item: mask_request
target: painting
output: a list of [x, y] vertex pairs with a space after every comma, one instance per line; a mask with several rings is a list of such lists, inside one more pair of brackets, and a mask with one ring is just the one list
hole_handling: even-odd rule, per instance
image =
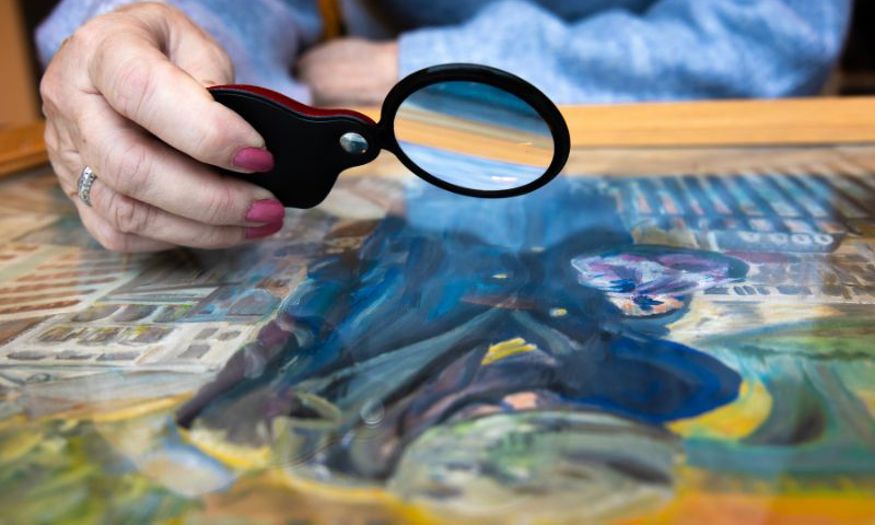
[[805, 165], [783, 171], [631, 176], [565, 175], [526, 197], [481, 200], [450, 194], [407, 176], [344, 176], [327, 203], [310, 211], [288, 211], [285, 230], [265, 242], [214, 252], [183, 250], [152, 255], [120, 255], [101, 251], [87, 235], [47, 174], [23, 176], [0, 184], [2, 195], [28, 195], [26, 203], [4, 198], [0, 218], [0, 523], [332, 524], [471, 523], [696, 523], [875, 523], [875, 178], [864, 170]]

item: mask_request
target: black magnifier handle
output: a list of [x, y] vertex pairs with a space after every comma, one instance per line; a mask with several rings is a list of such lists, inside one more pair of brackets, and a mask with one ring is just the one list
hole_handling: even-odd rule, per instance
[[366, 116], [349, 110], [323, 110], [304, 105], [280, 94], [260, 87], [241, 85], [213, 86], [210, 91], [215, 100], [235, 111], [259, 132], [266, 142], [266, 147], [274, 155], [275, 165], [273, 170], [264, 173], [242, 174], [226, 170], [222, 173], [249, 181], [270, 190], [286, 207], [310, 208], [322, 202], [331, 190], [339, 174], [350, 167], [366, 164], [376, 158], [381, 148], [376, 124]]

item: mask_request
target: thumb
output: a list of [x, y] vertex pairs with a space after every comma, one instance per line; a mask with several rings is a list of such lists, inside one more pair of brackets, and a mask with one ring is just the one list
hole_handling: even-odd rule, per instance
[[169, 28], [168, 58], [181, 69], [186, 72], [205, 87], [233, 83], [235, 78], [234, 66], [230, 58], [222, 46], [193, 22], [185, 16], [175, 17]]

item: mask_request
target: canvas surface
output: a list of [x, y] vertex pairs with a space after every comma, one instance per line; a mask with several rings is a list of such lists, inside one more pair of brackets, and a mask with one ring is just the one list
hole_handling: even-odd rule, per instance
[[90, 240], [48, 174], [0, 183], [0, 307], [0, 523], [567, 523], [874, 523], [875, 508], [875, 177], [859, 169], [802, 166], [785, 172], [611, 177], [595, 175], [560, 178], [532, 195], [506, 200], [481, 200], [451, 195], [405, 177], [344, 177], [328, 203], [312, 211], [289, 213], [284, 231], [270, 240], [236, 250], [127, 256], [103, 252]]

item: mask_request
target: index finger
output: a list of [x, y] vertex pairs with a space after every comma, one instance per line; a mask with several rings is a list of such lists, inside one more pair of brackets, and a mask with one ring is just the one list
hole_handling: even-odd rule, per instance
[[[169, 60], [148, 38], [135, 34], [125, 34], [110, 38], [100, 48], [89, 72], [94, 85], [115, 111], [141, 126], [170, 146], [202, 162], [240, 172], [252, 171], [253, 149], [264, 150], [264, 139], [238, 114], [215, 101], [204, 86]], [[245, 157], [249, 162], [240, 162]], [[263, 157], [270, 155], [265, 151]]]

